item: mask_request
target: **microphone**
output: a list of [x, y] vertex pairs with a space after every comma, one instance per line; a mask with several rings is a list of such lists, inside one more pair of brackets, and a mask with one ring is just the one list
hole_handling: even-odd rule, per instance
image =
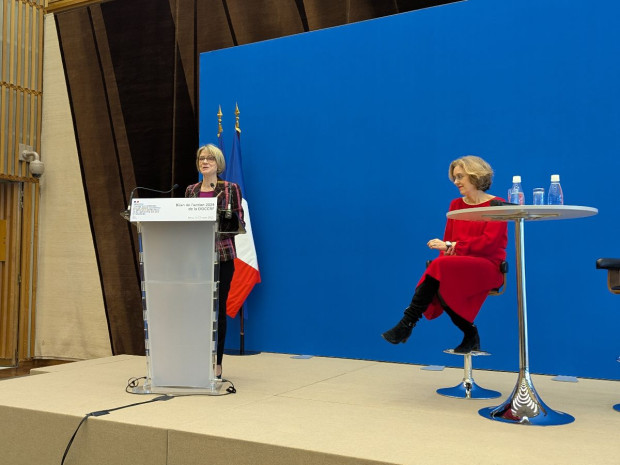
[[120, 212], [121, 217], [129, 221], [132, 203], [134, 195], [137, 190], [145, 190], [164, 194], [169, 193], [178, 188], [180, 186], [176, 183], [168, 190], [160, 190], [144, 187], [139, 187], [141, 186], [136, 187], [132, 190], [130, 195], [129, 204], [126, 210]]
[[[232, 185], [228, 184], [228, 204], [226, 209], [224, 210], [226, 219], [230, 219], [232, 218], [231, 199], [231, 186]], [[211, 189], [215, 189], [215, 184], [211, 183], [210, 184]], [[221, 193], [222, 195], [223, 190], [221, 192], [217, 194], [216, 199]]]
[[513, 203], [503, 201], [496, 199], [492, 199], [490, 202], [490, 206], [503, 206], [518, 205]]
[[232, 194], [231, 189], [231, 185], [229, 182], [228, 187], [228, 202], [227, 209], [225, 214], [225, 218], [227, 219], [231, 219], [232, 217], [231, 200]]

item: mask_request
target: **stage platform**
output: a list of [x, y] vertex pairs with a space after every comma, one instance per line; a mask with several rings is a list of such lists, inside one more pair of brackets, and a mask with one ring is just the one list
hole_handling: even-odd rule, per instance
[[[572, 414], [577, 420], [565, 426], [540, 427], [506, 424], [485, 419], [477, 413], [481, 408], [500, 404], [512, 392], [517, 374], [474, 370], [474, 378], [480, 386], [502, 392], [502, 397], [490, 400], [458, 400], [437, 395], [436, 389], [460, 384], [463, 369], [447, 368], [442, 371], [423, 370], [422, 366], [335, 358], [294, 358], [286, 354], [263, 353], [249, 356], [225, 356], [223, 375], [234, 383], [238, 393], [224, 396], [187, 396], [127, 408], [102, 416], [88, 418], [76, 437], [64, 465], [187, 465], [220, 464], [243, 465], [422, 464], [426, 465], [523, 463], [530, 464], [620, 464], [620, 413], [613, 410], [612, 405], [620, 402], [620, 381], [579, 379], [577, 383], [552, 381], [550, 376], [532, 376], [539, 395], [552, 408]], [[0, 381], [0, 463], [4, 465], [59, 465], [68, 441], [85, 414], [148, 400], [156, 396], [125, 393], [128, 378], [146, 375], [145, 357], [118, 356], [35, 369], [30, 376]]]

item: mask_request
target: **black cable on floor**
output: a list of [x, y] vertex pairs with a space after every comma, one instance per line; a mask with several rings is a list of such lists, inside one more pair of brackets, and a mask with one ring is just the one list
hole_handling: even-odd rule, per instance
[[[95, 417], [108, 414], [114, 411], [134, 406], [141, 405], [158, 401], [164, 401], [169, 400], [175, 397], [186, 397], [192, 395], [205, 395], [203, 394], [189, 394], [176, 396], [168, 395], [162, 395], [146, 401], [134, 403], [119, 407], [110, 409], [97, 411], [86, 414], [82, 419], [70, 439], [62, 458], [61, 465], [64, 465], [68, 453], [80, 428], [89, 417]], [[146, 377], [135, 377], [129, 379], [125, 389], [127, 393], [136, 394], [130, 391], [131, 388], [137, 387], [142, 379], [146, 380]], [[214, 394], [214, 396], [222, 396], [236, 393], [236, 389], [231, 381], [223, 378], [221, 381], [231, 384], [226, 390], [226, 394]]]
[[173, 398], [173, 396], [164, 395], [142, 402], [134, 403], [119, 407], [110, 409], [97, 411], [86, 414], [82, 419], [72, 436], [66, 448], [62, 458], [61, 465], [64, 465], [65, 460], [75, 438], [79, 430], [86, 420], [90, 417], [95, 417], [105, 415], [110, 413], [114, 411], [130, 407], [154, 402], [159, 401], [164, 401], [169, 400]]

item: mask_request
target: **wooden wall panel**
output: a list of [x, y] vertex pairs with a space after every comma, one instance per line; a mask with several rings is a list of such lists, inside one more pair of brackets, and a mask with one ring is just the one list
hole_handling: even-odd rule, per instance
[[7, 261], [7, 241], [8, 227], [8, 223], [6, 219], [0, 219], [0, 262], [4, 262]]
[[0, 219], [5, 221], [6, 226], [7, 256], [5, 261], [0, 261], [0, 361], [6, 365], [13, 365], [16, 359], [18, 326], [19, 284], [18, 280], [20, 268], [19, 256], [20, 244], [20, 221], [18, 205], [19, 201], [19, 183], [0, 183]]
[[39, 183], [24, 183], [22, 198], [22, 212], [21, 216], [20, 247], [21, 252], [20, 261], [19, 315], [18, 330], [18, 356], [20, 360], [27, 360], [34, 357], [34, 321], [36, 305], [36, 269], [38, 238], [38, 215]]
[[27, 163], [19, 161], [19, 144], [27, 144], [36, 150], [39, 146], [41, 91], [41, 67], [42, 57], [39, 51], [41, 46], [42, 34], [43, 6], [36, 2], [11, 0], [2, 1], [2, 20], [0, 24], [0, 35], [2, 39], [0, 49], [0, 61], [2, 65], [0, 76], [0, 177], [5, 179], [9, 176], [20, 177], [30, 177]]
[[[16, 353], [19, 360], [32, 358], [32, 343], [35, 329], [32, 320], [36, 283], [36, 254], [37, 222], [39, 182], [30, 175], [28, 163], [19, 159], [19, 144], [27, 145], [38, 151], [40, 147], [42, 76], [42, 55], [40, 51], [42, 41], [45, 0], [4, 0], [2, 4], [2, 20], [0, 24], [0, 114], [0, 211], [7, 227], [7, 243], [6, 260], [0, 262], [0, 319], [2, 323], [0, 349], [0, 359], [13, 361]], [[22, 192], [26, 193], [26, 197], [21, 197]]]

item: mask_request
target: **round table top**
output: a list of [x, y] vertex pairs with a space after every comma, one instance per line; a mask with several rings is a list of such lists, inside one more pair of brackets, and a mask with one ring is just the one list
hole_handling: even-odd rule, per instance
[[548, 220], [582, 218], [598, 214], [598, 209], [592, 207], [565, 205], [503, 205], [501, 206], [479, 207], [450, 211], [446, 213], [447, 218], [455, 220], [482, 221], [512, 221], [521, 219], [526, 220]]

